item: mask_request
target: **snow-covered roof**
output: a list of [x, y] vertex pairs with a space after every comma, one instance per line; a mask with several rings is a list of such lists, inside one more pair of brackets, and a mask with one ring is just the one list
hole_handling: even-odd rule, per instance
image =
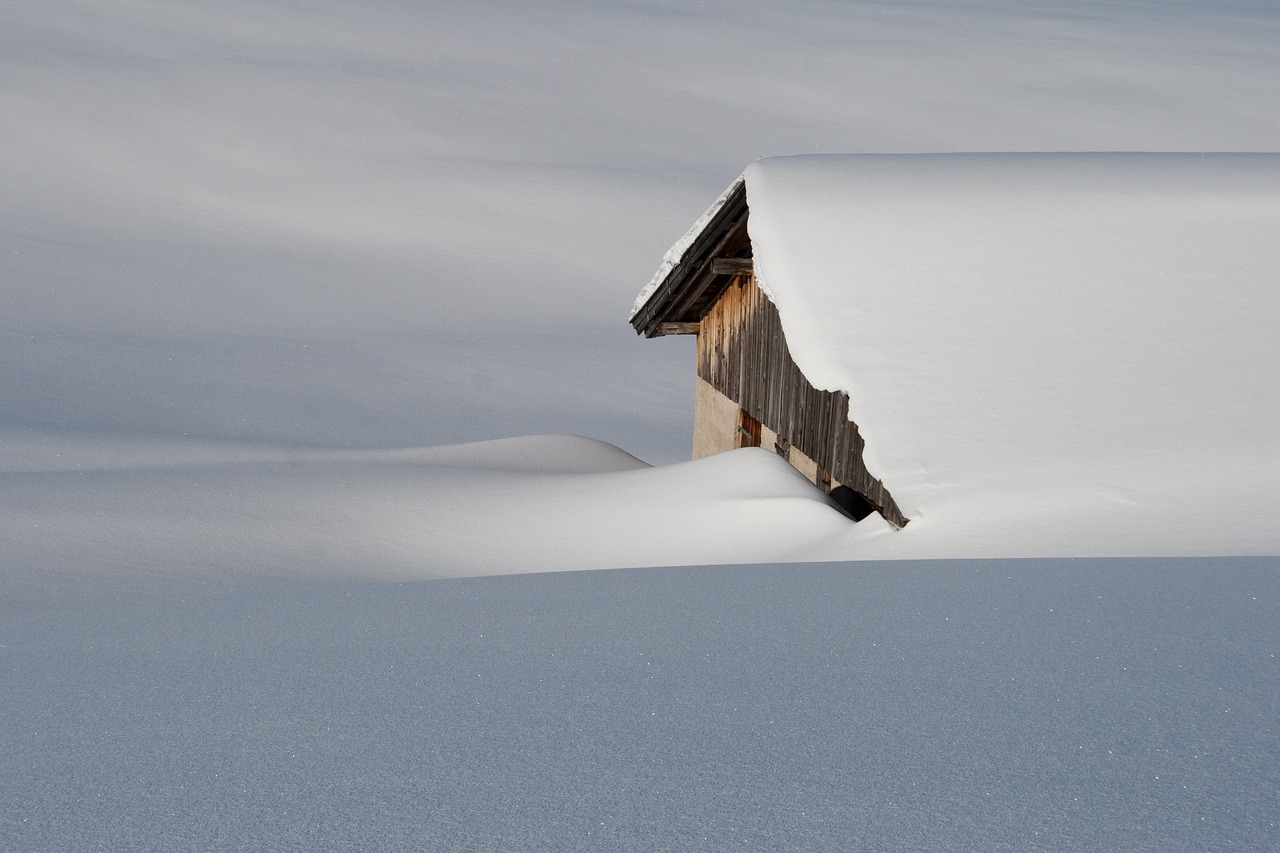
[[[864, 437], [867, 469], [883, 480], [913, 523], [907, 536], [941, 536], [938, 553], [1276, 553], [1280, 539], [1280, 332], [1280, 154], [1005, 153], [924, 155], [835, 155], [764, 158], [743, 174], [756, 278], [778, 309], [794, 360], [815, 388], [848, 392], [851, 415]], [[699, 233], [696, 228], [675, 247], [635, 309], [656, 293]], [[1025, 548], [993, 547], [1000, 538], [1030, 536]]]

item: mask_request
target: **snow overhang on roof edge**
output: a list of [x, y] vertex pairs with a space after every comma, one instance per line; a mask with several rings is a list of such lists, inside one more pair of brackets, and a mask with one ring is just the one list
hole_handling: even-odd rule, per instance
[[746, 173], [738, 176], [704, 213], [700, 216], [689, 230], [665, 253], [662, 263], [651, 280], [637, 296], [628, 319], [632, 319], [640, 312], [680, 263], [685, 253], [694, 244], [710, 222], [723, 207], [736, 190], [744, 183]]

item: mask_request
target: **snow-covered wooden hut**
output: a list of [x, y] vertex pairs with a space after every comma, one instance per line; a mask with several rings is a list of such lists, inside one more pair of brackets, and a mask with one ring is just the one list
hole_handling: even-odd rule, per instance
[[638, 332], [650, 337], [673, 334], [697, 334], [697, 369], [693, 457], [698, 458], [738, 447], [763, 446], [775, 449], [820, 487], [845, 498], [846, 507], [858, 520], [877, 509], [896, 527], [907, 523], [885, 486], [868, 472], [863, 461], [863, 440], [850, 416], [846, 392], [816, 390], [792, 360], [778, 312], [758, 284], [748, 226], [747, 184], [743, 177], [733, 184], [666, 257], [660, 271], [638, 301], [631, 322]]
[[697, 334], [697, 378], [694, 457], [755, 444], [774, 449], [859, 517], [875, 511], [894, 527], [948, 513], [955, 519], [1053, 513], [1068, 505], [1090, 517], [1123, 516], [1144, 505], [1163, 515], [1209, 515], [1227, 524], [1261, 506], [1274, 511], [1280, 427], [1280, 333], [1280, 154], [1084, 154], [833, 155], [765, 158], [751, 165], [668, 253], [655, 277], [637, 298], [630, 322], [643, 335]]

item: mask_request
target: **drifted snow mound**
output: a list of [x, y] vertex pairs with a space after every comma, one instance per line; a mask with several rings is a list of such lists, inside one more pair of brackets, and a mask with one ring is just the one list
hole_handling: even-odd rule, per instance
[[[154, 453], [138, 443], [97, 453], [77, 445], [71, 464], [49, 446], [26, 465], [0, 465], [0, 534], [6, 550], [0, 597], [41, 598], [123, 591], [206, 589], [290, 579], [414, 579], [631, 566], [784, 561], [853, 553], [845, 547], [855, 528], [778, 456], [755, 448], [656, 469], [604, 442], [572, 436], [538, 436], [434, 448], [387, 451], [248, 451], [219, 446], [189, 452], [185, 463], [176, 448]], [[859, 537], [884, 535], [887, 527], [858, 524]]]
[[[757, 282], [777, 307], [794, 361], [815, 388], [849, 393], [851, 415], [864, 438], [866, 467], [888, 487], [910, 523], [899, 537], [859, 549], [859, 558], [1280, 554], [1280, 339], [1273, 319], [1280, 315], [1280, 154], [1072, 153], [990, 153], [763, 157], [744, 172]], [[697, 226], [672, 249], [658, 282], [696, 235]]]
[[396, 451], [373, 451], [366, 454], [371, 460], [398, 460], [434, 467], [452, 467], [503, 472], [558, 474], [589, 474], [643, 469], [651, 466], [627, 452], [606, 442], [586, 437], [563, 435], [517, 437], [456, 445]]

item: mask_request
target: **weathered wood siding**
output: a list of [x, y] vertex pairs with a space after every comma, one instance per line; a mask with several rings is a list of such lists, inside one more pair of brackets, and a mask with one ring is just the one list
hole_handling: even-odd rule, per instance
[[741, 275], [729, 286], [702, 319], [697, 341], [697, 375], [739, 405], [744, 411], [789, 441], [796, 448], [829, 470], [833, 479], [861, 494], [893, 525], [900, 527], [907, 522], [884, 485], [867, 471], [863, 462], [863, 440], [849, 416], [849, 397], [843, 392], [835, 393], [814, 389], [791, 359], [777, 310], [749, 275]]

